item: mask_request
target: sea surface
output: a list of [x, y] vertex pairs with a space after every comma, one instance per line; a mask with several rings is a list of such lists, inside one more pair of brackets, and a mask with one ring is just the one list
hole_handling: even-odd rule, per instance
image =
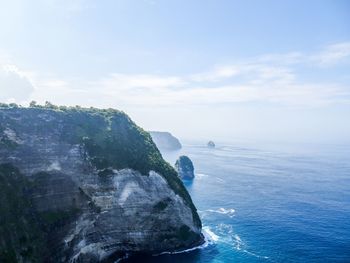
[[329, 145], [317, 146], [313, 145], [265, 146], [217, 144], [215, 149], [208, 149], [205, 143], [188, 143], [178, 152], [162, 152], [164, 158], [173, 165], [179, 155], [188, 155], [195, 165], [195, 179], [185, 184], [199, 212], [203, 225], [203, 231], [207, 239], [206, 245], [195, 250], [171, 255], [167, 254], [153, 257], [132, 258], [127, 262], [165, 262], [204, 263], [235, 262], [350, 262], [350, 148], [346, 146], [335, 146]]

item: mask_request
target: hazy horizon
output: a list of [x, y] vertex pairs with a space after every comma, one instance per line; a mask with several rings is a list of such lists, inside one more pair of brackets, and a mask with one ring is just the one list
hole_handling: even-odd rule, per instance
[[24, 105], [35, 99], [40, 105], [47, 101], [60, 105], [79, 105], [87, 107], [114, 108], [125, 111], [138, 125], [147, 130], [169, 131], [179, 138], [203, 140], [273, 142], [350, 143], [350, 3], [346, 1], [227, 1], [199, 1], [121, 0], [115, 1], [69, 0], [1, 1], [3, 7], [0, 11], [0, 102], [13, 102]]

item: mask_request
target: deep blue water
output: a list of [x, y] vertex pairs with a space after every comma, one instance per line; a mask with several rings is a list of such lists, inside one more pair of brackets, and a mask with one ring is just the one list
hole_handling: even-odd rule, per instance
[[320, 148], [308, 145], [289, 149], [281, 147], [255, 147], [250, 147], [219, 145], [214, 149], [209, 149], [203, 144], [188, 144], [180, 152], [162, 153], [164, 158], [173, 164], [178, 156], [182, 154], [188, 155], [194, 163], [196, 176], [194, 180], [185, 184], [200, 214], [206, 235], [210, 237], [209, 244], [204, 248], [180, 254], [138, 259], [133, 260], [139, 262], [199, 262], [203, 263], [216, 262], [350, 262], [350, 151], [349, 147], [331, 146]]

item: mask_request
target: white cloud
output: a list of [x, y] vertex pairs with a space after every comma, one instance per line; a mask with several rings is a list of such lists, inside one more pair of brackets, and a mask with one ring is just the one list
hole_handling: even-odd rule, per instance
[[167, 76], [163, 76], [143, 74], [112, 74], [111, 77], [102, 80], [102, 85], [112, 89], [117, 88], [121, 89], [138, 88], [158, 88], [175, 87], [182, 86], [186, 84], [181, 77]]
[[239, 67], [235, 65], [226, 65], [228, 66], [223, 66], [217, 67], [213, 70], [208, 72], [194, 74], [190, 76], [190, 80], [197, 82], [202, 82], [207, 81], [214, 82], [219, 81], [223, 79], [229, 78], [241, 74], [243, 70], [243, 66]]
[[[147, 75], [126, 75], [118, 74], [100, 83], [103, 91], [106, 87], [114, 87], [114, 95], [121, 98], [129, 104], [148, 106], [173, 105], [188, 105], [225, 104], [241, 102], [263, 102], [302, 107], [319, 106], [340, 102], [345, 103], [350, 97], [350, 93], [347, 87], [339, 84], [332, 78], [329, 83], [321, 82], [310, 82], [303, 80], [299, 77], [298, 64], [309, 64], [316, 57], [322, 60], [334, 63], [348, 56], [348, 42], [326, 47], [328, 53], [322, 52], [315, 55], [306, 55], [299, 52], [293, 52], [285, 54], [269, 54], [228, 65], [216, 66], [213, 70], [178, 77]], [[318, 63], [314, 63], [313, 70], [317, 70]], [[142, 88], [136, 90], [136, 87]]]
[[[95, 96], [100, 96], [99, 100], [104, 101], [114, 100], [116, 104], [124, 107], [133, 106], [151, 107], [172, 106], [216, 105], [218, 106], [236, 103], [251, 102], [261, 102], [292, 106], [305, 107], [320, 106], [343, 101], [345, 97], [350, 95], [344, 87], [335, 84], [313, 83], [303, 83], [298, 81], [297, 74], [290, 69], [272, 66], [259, 63], [255, 65], [251, 64], [242, 68], [241, 72], [215, 79], [215, 81], [208, 84], [208, 80], [204, 77], [194, 79], [192, 75], [180, 77], [169, 76], [149, 75], [115, 74], [108, 78], [92, 83], [90, 87], [86, 90]], [[214, 68], [213, 73], [207, 72], [208, 77], [216, 75], [218, 68]], [[234, 65], [233, 68], [239, 68], [239, 65]], [[243, 75], [246, 77], [238, 80]]]
[[345, 62], [349, 62], [350, 58], [350, 42], [341, 42], [324, 47], [322, 50], [308, 54], [299, 52], [292, 52], [284, 54], [268, 54], [260, 56], [254, 59], [254, 61], [258, 61], [262, 63], [281, 65], [307, 64], [314, 66], [334, 66], [340, 63]]
[[[319, 82], [302, 80], [299, 76], [298, 64], [314, 62], [316, 57], [325, 61], [334, 63], [347, 57], [349, 44], [342, 43], [327, 47], [325, 52], [318, 53], [314, 55], [304, 55], [299, 52], [274, 55], [270, 54], [227, 65], [215, 66], [212, 70], [180, 76], [148, 74], [129, 74], [113, 73], [106, 77], [92, 81], [81, 80], [64, 80], [51, 77], [42, 77], [38, 74], [21, 70], [12, 65], [4, 65], [2, 74], [14, 76], [17, 80], [15, 89], [10, 88], [12, 84], [4, 83], [1, 88], [6, 90], [0, 95], [1, 100], [15, 99], [19, 102], [31, 99], [41, 102], [48, 100], [58, 104], [66, 104], [73, 105], [78, 104], [89, 106], [126, 108], [131, 107], [163, 107], [167, 106], [220, 105], [249, 102], [257, 102], [270, 103], [288, 106], [309, 107], [328, 105], [334, 103], [349, 103], [350, 93], [348, 88], [339, 84], [332, 78], [328, 84], [323, 80]], [[318, 63], [314, 63], [313, 69], [317, 70]], [[12, 78], [11, 82], [16, 83]]]
[[342, 42], [344, 43], [339, 43], [331, 45], [327, 47], [321, 52], [312, 57], [312, 58], [315, 62], [325, 66], [335, 65], [336, 64], [350, 58], [350, 42]]
[[300, 63], [305, 60], [305, 55], [300, 52], [288, 52], [290, 53], [282, 54], [266, 54], [258, 57], [256, 60], [262, 63], [274, 63], [282, 65], [286, 64], [288, 65]]
[[74, 13], [79, 12], [92, 6], [91, 3], [86, 0], [41, 0], [43, 4], [44, 4], [48, 7], [55, 10], [58, 10], [70, 13]]
[[0, 101], [9, 102], [18, 102], [20, 103], [26, 101], [31, 95], [34, 90], [33, 84], [27, 74], [23, 71], [19, 70], [16, 66], [10, 64], [0, 65]]

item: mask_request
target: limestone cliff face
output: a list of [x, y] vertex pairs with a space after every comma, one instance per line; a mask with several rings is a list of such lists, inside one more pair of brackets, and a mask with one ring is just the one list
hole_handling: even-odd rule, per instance
[[[92, 262], [111, 261], [127, 253], [139, 252], [155, 253], [180, 250], [201, 244], [203, 240], [201, 233], [201, 222], [189, 195], [172, 167], [162, 159], [149, 134], [138, 127], [123, 113], [118, 111], [74, 108], [0, 108], [0, 184], [2, 193], [0, 193], [0, 212], [5, 216], [0, 219], [0, 261], [12, 260], [20, 262], [46, 261], [55, 262]], [[6, 192], [17, 191], [12, 196]]]

